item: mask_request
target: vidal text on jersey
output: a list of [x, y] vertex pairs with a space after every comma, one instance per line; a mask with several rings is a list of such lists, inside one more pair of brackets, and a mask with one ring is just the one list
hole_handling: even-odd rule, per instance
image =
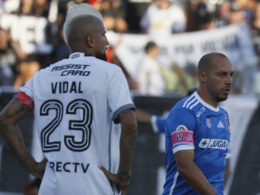
[[56, 94], [58, 93], [62, 94], [69, 93], [83, 93], [81, 86], [81, 82], [71, 81], [72, 82], [64, 81], [62, 82], [51, 82], [51, 86], [52, 94]]

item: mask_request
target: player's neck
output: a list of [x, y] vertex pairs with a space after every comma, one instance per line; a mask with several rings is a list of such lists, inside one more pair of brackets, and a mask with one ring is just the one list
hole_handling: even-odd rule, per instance
[[201, 99], [210, 105], [216, 108], [217, 108], [219, 104], [220, 103], [214, 100], [214, 99], [209, 92], [205, 90], [199, 89], [197, 92]]
[[73, 45], [71, 48], [70, 46], [71, 53], [78, 52], [80, 52], [85, 54], [85, 56], [93, 56], [93, 54], [91, 50], [90, 49], [86, 49], [84, 46], [77, 44]]

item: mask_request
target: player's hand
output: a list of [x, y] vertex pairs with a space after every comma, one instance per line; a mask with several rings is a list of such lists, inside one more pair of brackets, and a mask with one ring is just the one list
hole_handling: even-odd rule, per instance
[[119, 192], [121, 191], [121, 195], [125, 195], [127, 190], [127, 188], [129, 184], [129, 175], [131, 174], [129, 174], [126, 176], [119, 174], [114, 174], [110, 172], [105, 168], [102, 166], [100, 166], [100, 168], [104, 173], [109, 180], [115, 184], [116, 184], [117, 187]]
[[47, 160], [45, 157], [42, 161], [38, 162], [36, 162], [36, 163], [33, 170], [31, 172], [34, 176], [41, 179], [43, 177], [47, 161]]

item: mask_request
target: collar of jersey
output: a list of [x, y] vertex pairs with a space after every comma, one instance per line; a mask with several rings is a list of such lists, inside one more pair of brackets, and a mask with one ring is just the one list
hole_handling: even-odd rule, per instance
[[70, 54], [69, 58], [72, 59], [77, 58], [81, 58], [85, 56], [85, 54], [81, 52], [74, 52]]
[[219, 106], [216, 107], [216, 108], [204, 101], [199, 95], [195, 90], [194, 95], [199, 102], [204, 106], [211, 110], [216, 111], [214, 112], [219, 112]]

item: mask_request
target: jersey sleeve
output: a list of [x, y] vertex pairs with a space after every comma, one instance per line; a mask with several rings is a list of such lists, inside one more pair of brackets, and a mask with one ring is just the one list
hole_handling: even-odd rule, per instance
[[151, 121], [152, 127], [154, 132], [159, 133], [164, 133], [165, 131], [166, 122], [166, 118], [161, 117], [154, 115], [151, 117]]
[[194, 139], [193, 139], [195, 127], [196, 127], [196, 121], [195, 117], [192, 112], [184, 108], [174, 108], [170, 113], [167, 119], [166, 124], [166, 128], [165, 128], [167, 135], [171, 136], [172, 150], [174, 154], [178, 151], [183, 150], [189, 150], [194, 149]]
[[35, 77], [30, 78], [32, 79], [29, 79], [25, 85], [26, 86], [21, 87], [20, 90], [22, 92], [23, 92], [33, 100], [34, 99], [33, 94], [33, 79]]
[[130, 109], [135, 109], [135, 107], [133, 101], [132, 101], [128, 85], [125, 77], [123, 73], [120, 68], [117, 68], [115, 72], [111, 76], [111, 78], [108, 85], [108, 103], [110, 108], [112, 112], [112, 120], [116, 123], [120, 123], [119, 116], [120, 113], [125, 110]]
[[[225, 110], [225, 121], [228, 129], [231, 134], [231, 132], [230, 124], [228, 112]], [[226, 158], [230, 158], [231, 156], [230, 144], [229, 143], [228, 151], [226, 157]]]
[[26, 84], [26, 85], [21, 88], [20, 87], [20, 92], [16, 95], [16, 99], [17, 98], [26, 105], [29, 109], [33, 110], [34, 108], [33, 91], [32, 82], [33, 84], [33, 78], [31, 78]]

